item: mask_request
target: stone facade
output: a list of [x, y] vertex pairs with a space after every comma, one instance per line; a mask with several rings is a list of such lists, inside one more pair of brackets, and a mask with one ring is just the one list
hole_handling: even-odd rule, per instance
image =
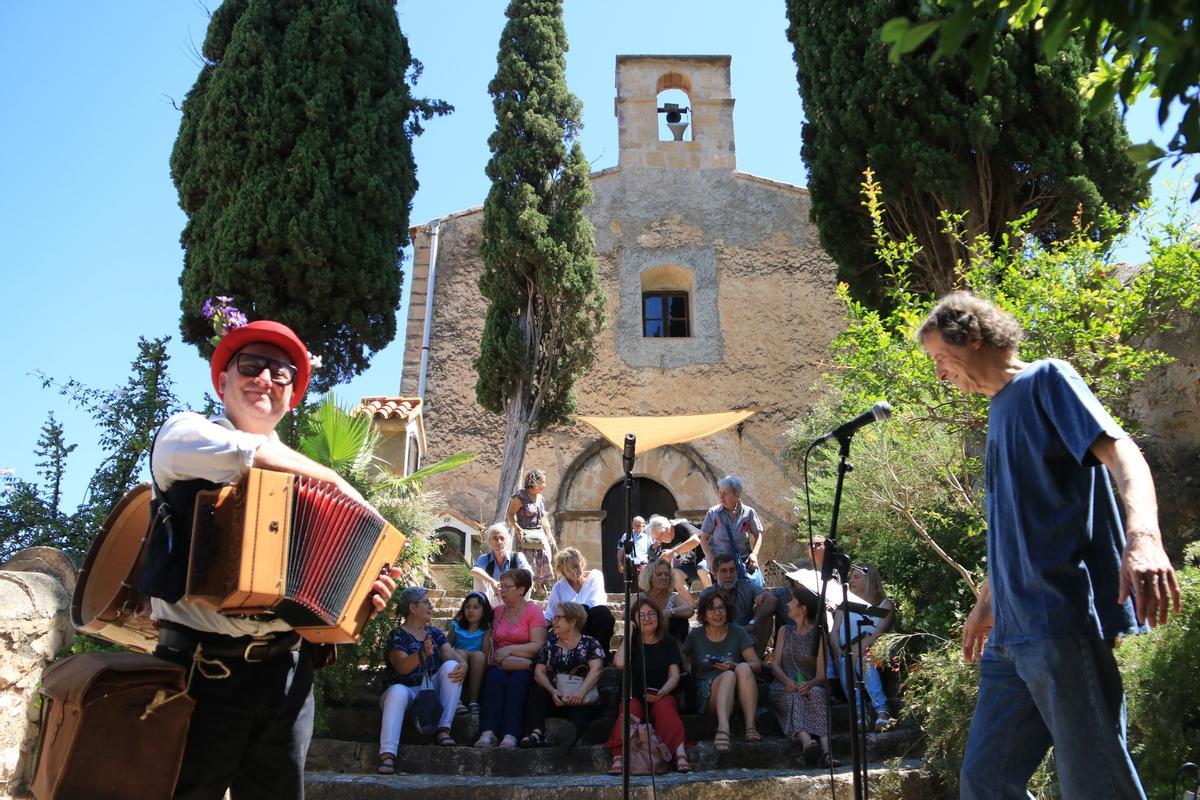
[[69, 647], [74, 638], [74, 629], [70, 619], [70, 606], [74, 575], [58, 575], [52, 570], [41, 571], [38, 566], [7, 564], [0, 571], [0, 797], [23, 791], [32, 779], [32, 768], [37, 745], [39, 712], [36, 702], [43, 669]]
[[[703, 413], [755, 406], [759, 412], [734, 428], [688, 445], [662, 447], [638, 457], [634, 475], [656, 481], [674, 497], [673, 508], [638, 508], [635, 513], [682, 513], [694, 519], [716, 501], [716, 479], [727, 473], [743, 477], [746, 501], [760, 511], [768, 530], [763, 555], [771, 557], [792, 552], [792, 488], [798, 480], [785, 460], [786, 429], [816, 401], [822, 359], [842, 319], [835, 295], [835, 265], [820, 248], [808, 219], [809, 199], [805, 189], [736, 172], [728, 56], [623, 56], [617, 59], [617, 112], [621, 147], [618, 166], [592, 175], [595, 201], [587, 213], [595, 229], [595, 252], [607, 300], [607, 326], [596, 342], [597, 362], [578, 386], [579, 413], [606, 416]], [[415, 255], [401, 394], [422, 396], [430, 459], [468, 448], [480, 454], [474, 463], [431, 481], [458, 516], [486, 523], [492, 513], [503, 440], [503, 422], [475, 403], [473, 359], [477, 356], [486, 305], [478, 290], [482, 209], [473, 208], [412, 229]], [[623, 480], [619, 453], [585, 426], [557, 427], [530, 438], [524, 468], [542, 468], [550, 475], [546, 499], [561, 544], [578, 546], [593, 565], [601, 564], [600, 524], [614, 511], [610, 491]], [[688, 294], [690, 335], [679, 339], [642, 336], [642, 292], [680, 290]], [[659, 141], [656, 96], [667, 88], [689, 93], [692, 141]]]

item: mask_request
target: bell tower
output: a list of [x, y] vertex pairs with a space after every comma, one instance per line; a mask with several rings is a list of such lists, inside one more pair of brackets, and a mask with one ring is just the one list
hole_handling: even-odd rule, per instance
[[615, 113], [618, 119], [619, 167], [733, 171], [736, 167], [732, 116], [734, 100], [731, 96], [730, 56], [646, 55], [621, 55], [616, 57], [616, 88]]

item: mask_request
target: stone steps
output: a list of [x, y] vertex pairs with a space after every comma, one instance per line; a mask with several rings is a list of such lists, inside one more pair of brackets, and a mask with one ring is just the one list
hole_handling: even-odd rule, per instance
[[[605, 744], [578, 744], [569, 748], [561, 744], [531, 749], [480, 749], [466, 746], [442, 747], [430, 744], [402, 744], [396, 759], [396, 771], [412, 774], [453, 776], [540, 777], [604, 773], [610, 762], [610, 754]], [[796, 770], [804, 769], [799, 746], [781, 736], [767, 735], [758, 743], [741, 741], [741, 729], [735, 725], [735, 739], [729, 752], [716, 752], [711, 739], [696, 741], [688, 747], [688, 758], [695, 770], [775, 769], [784, 767]], [[374, 772], [378, 762], [378, 742], [360, 742], [318, 738], [312, 741], [307, 767], [311, 771], [366, 773]], [[914, 727], [902, 727], [880, 734], [868, 734], [867, 757], [869, 762], [878, 763], [887, 758], [911, 755], [920, 739], [920, 731]], [[836, 734], [830, 743], [834, 752], [845, 764], [850, 761], [850, 742], [847, 734]], [[564, 730], [551, 730], [551, 740], [564, 741], [570, 730], [564, 720], [548, 720], [560, 724]], [[601, 726], [605, 740], [613, 722], [610, 717]]]
[[[457, 776], [400, 774], [388, 776], [311, 771], [306, 774], [306, 797], [312, 800], [423, 800], [434, 795], [440, 800], [617, 800], [623, 796], [623, 778], [604, 774], [527, 777], [517, 781], [505, 777], [470, 775]], [[670, 773], [655, 778], [631, 777], [629, 797], [641, 800], [724, 800], [731, 797], [752, 797], [756, 800], [825, 800], [832, 796], [829, 771], [788, 768], [766, 769], [730, 769], [698, 770], [688, 774]], [[904, 761], [894, 767], [872, 767], [868, 776], [872, 796], [904, 797], [908, 800], [926, 800], [934, 796], [934, 780], [919, 761]], [[850, 797], [852, 782], [848, 765], [834, 771], [835, 797]], [[895, 795], [878, 795], [879, 782], [887, 772], [900, 791]]]

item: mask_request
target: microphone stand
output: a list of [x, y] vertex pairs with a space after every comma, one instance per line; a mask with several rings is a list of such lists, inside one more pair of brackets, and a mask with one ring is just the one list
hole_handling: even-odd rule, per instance
[[[828, 627], [825, 613], [827, 588], [836, 569], [842, 588], [842, 599], [838, 606], [842, 610], [844, 640], [848, 643], [853, 641], [852, 628], [849, 611], [845, 608], [849, 590], [849, 556], [838, 549], [836, 538], [837, 526], [845, 474], [853, 470], [853, 466], [848, 460], [852, 431], [836, 436], [839, 442], [839, 460], [834, 500], [831, 514], [830, 531], [825, 541], [821, 572], [820, 625], [822, 629]], [[843, 675], [847, 676], [845, 691], [848, 703], [853, 772], [852, 777], [855, 800], [868, 800], [866, 744], [865, 739], [865, 722], [860, 736], [857, 711], [859, 683], [853, 660], [852, 647], [849, 643], [843, 651]], [[821, 635], [825, 637], [836, 635], [836, 631], [821, 630]]]
[[636, 438], [634, 434], [626, 434], [623, 457], [625, 513], [627, 527], [623, 552], [624, 604], [624, 615], [622, 647], [626, 648], [625, 666], [622, 670], [622, 693], [621, 697], [623, 726], [622, 731], [622, 800], [630, 800], [630, 767], [631, 763], [630, 746], [630, 711], [632, 683], [631, 600], [635, 570], [632, 531], [632, 496], [634, 483], [633, 472]]

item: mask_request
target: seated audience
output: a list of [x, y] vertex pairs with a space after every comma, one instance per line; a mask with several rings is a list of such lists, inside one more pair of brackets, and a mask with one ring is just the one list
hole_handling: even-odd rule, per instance
[[650, 535], [645, 531], [646, 521], [642, 516], [635, 516], [631, 521], [631, 531], [623, 535], [618, 539], [617, 556], [617, 571], [623, 574], [625, 561], [625, 544], [628, 538], [632, 538], [633, 546], [632, 560], [639, 573], [641, 569], [647, 562], [649, 548], [652, 542]]
[[839, 765], [830, 752], [824, 649], [817, 623], [818, 600], [810, 594], [792, 593], [787, 605], [789, 622], [778, 629], [772, 656], [771, 670], [774, 678], [769, 690], [770, 703], [786, 736], [802, 745], [804, 762], [811, 766], [819, 761], [826, 767]]
[[474, 590], [483, 592], [492, 606], [501, 603], [497, 588], [500, 576], [509, 569], [523, 569], [532, 573], [533, 568], [523, 553], [511, 551], [511, 535], [508, 527], [505, 523], [499, 522], [488, 527], [484, 538], [490, 549], [478, 557], [471, 570], [474, 581]]
[[[889, 610], [888, 615], [881, 619], [851, 612], [851, 650], [857, 678], [862, 680], [876, 715], [875, 728], [876, 732], [888, 730], [894, 723], [883, 687], [882, 679], [870, 650], [876, 639], [890, 628], [895, 618], [894, 603], [886, 597], [879, 572], [872, 564], [853, 565], [850, 570], [850, 590], [871, 604]], [[834, 628], [838, 635], [832, 637], [831, 649], [839, 671], [844, 670], [843, 653], [846, 647], [843, 617], [840, 610], [835, 614]], [[866, 697], [859, 693], [859, 719], [862, 724], [866, 723]], [[847, 686], [851, 676], [842, 673], [843, 686]]]
[[[647, 527], [653, 540], [648, 552], [648, 561], [666, 560], [674, 567], [673, 584], [678, 587], [678, 591], [690, 593], [691, 584], [699, 579], [700, 530], [685, 519], [670, 520], [660, 515], [653, 515], [647, 523]], [[710, 582], [701, 581], [702, 586], [707, 586]]]
[[532, 679], [532, 664], [546, 639], [546, 624], [541, 608], [525, 598], [532, 585], [532, 574], [524, 569], [512, 569], [501, 575], [498, 585], [502, 601], [493, 618], [491, 655], [484, 679], [484, 691], [480, 717], [481, 733], [474, 746], [484, 748], [496, 747], [496, 733], [502, 734], [500, 747], [515, 748], [522, 731], [528, 690]]
[[[585, 702], [586, 695], [598, 684], [607, 651], [593, 638], [582, 632], [588, 617], [587, 609], [581, 604], [568, 601], [559, 604], [551, 621], [552, 629], [539, 653], [534, 670], [534, 683], [529, 692], [526, 714], [526, 734], [519, 743], [523, 747], [538, 747], [545, 742], [545, 720], [548, 713], [565, 717], [572, 723], [575, 731], [571, 746], [598, 712], [597, 704]], [[558, 689], [558, 675], [576, 675], [585, 670], [583, 682], [574, 692], [564, 693]]]
[[690, 629], [690, 620], [695, 610], [690, 593], [684, 589], [682, 593], [672, 588], [673, 571], [668, 561], [658, 560], [643, 570], [639, 577], [639, 586], [642, 590], [641, 596], [654, 602], [665, 614], [669, 633], [680, 645], [686, 638]]
[[[630, 661], [632, 684], [630, 707], [631, 718], [639, 722], [648, 720], [659, 737], [675, 757], [675, 769], [680, 772], [688, 772], [692, 770], [686, 756], [684, 724], [680, 718], [676, 699], [673, 694], [680, 682], [682, 660], [679, 650], [672, 638], [666, 635], [663, 611], [652, 601], [642, 596], [631, 608], [637, 625], [632, 634], [632, 657], [630, 645], [623, 641], [614, 656], [614, 666], [621, 669]], [[609, 774], [622, 774], [623, 728], [623, 706], [618, 709], [618, 719], [609, 737], [608, 746], [614, 756]]]
[[765, 653], [772, 632], [773, 618], [777, 603], [775, 596], [770, 592], [762, 592], [754, 582], [738, 577], [735, 557], [727, 552], [715, 557], [713, 573], [716, 580], [716, 585], [703, 590], [700, 594], [701, 599], [719, 590], [729, 594], [733, 603], [729, 622], [745, 627], [752, 634], [758, 654]]
[[404, 622], [389, 634], [385, 674], [387, 686], [380, 699], [382, 714], [378, 773], [393, 774], [403, 720], [408, 706], [420, 690], [424, 677], [429, 676], [442, 704], [442, 713], [435, 735], [436, 744], [447, 746], [456, 745], [449, 732], [457, 708], [467, 667], [465, 662], [459, 659], [440, 629], [430, 624], [432, 605], [424, 588], [410, 586], [401, 593], [397, 605]]
[[703, 712], [715, 714], [717, 718], [717, 730], [714, 740], [714, 748], [722, 753], [730, 749], [730, 719], [736, 700], [745, 720], [745, 739], [752, 742], [762, 740], [755, 726], [755, 714], [758, 696], [755, 675], [761, 664], [750, 635], [741, 626], [728, 622], [731, 597], [723, 591], [714, 591], [703, 595], [698, 606], [702, 627], [693, 628], [683, 646], [683, 652], [690, 657], [692, 671], [695, 676], [697, 707]]
[[447, 638], [460, 659], [467, 663], [467, 709], [472, 716], [478, 716], [482, 684], [487, 665], [487, 651], [491, 649], [490, 633], [493, 611], [488, 599], [482, 592], [472, 591], [466, 595], [458, 612], [451, 621]]
[[583, 630], [585, 634], [597, 640], [606, 651], [610, 645], [616, 621], [607, 604], [604, 577], [600, 570], [586, 570], [586, 560], [577, 548], [567, 547], [558, 552], [554, 560], [555, 572], [561, 576], [552, 588], [546, 602], [545, 619], [550, 622], [559, 604], [563, 602], [575, 602], [587, 607], [587, 623]]

